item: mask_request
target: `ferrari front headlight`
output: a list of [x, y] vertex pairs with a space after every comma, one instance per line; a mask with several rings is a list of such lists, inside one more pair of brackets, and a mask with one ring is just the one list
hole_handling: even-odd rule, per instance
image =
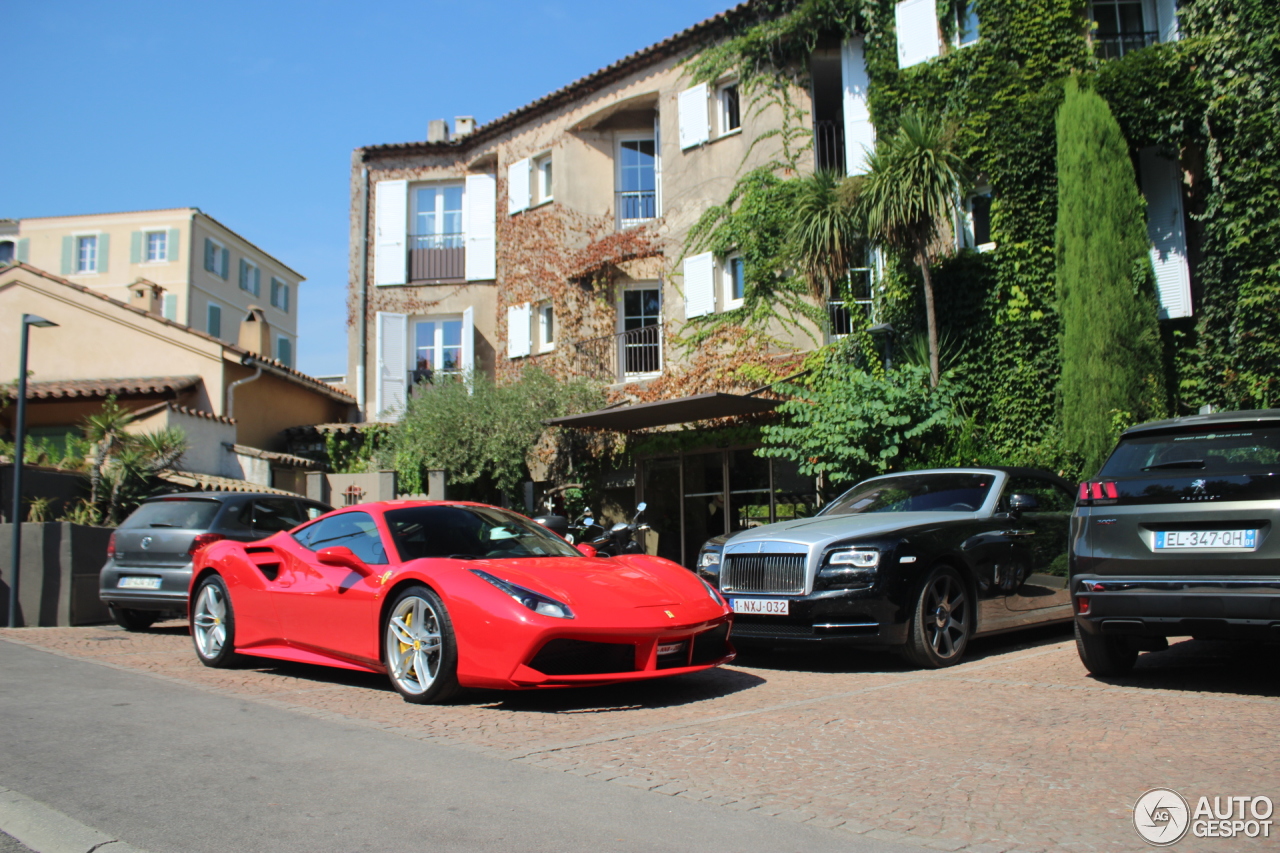
[[470, 569], [473, 574], [496, 587], [530, 610], [541, 615], [557, 618], [568, 619], [575, 618], [569, 606], [543, 594], [501, 579], [482, 570]]

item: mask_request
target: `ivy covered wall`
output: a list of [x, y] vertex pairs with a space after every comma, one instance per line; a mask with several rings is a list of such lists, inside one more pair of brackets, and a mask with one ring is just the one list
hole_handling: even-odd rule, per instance
[[[1057, 388], [1060, 371], [1054, 249], [1056, 198], [1054, 119], [1067, 77], [1074, 75], [1109, 101], [1133, 153], [1153, 144], [1178, 157], [1184, 174], [1193, 270], [1194, 317], [1161, 323], [1169, 369], [1167, 411], [1186, 415], [1207, 402], [1221, 408], [1279, 405], [1280, 171], [1275, 130], [1280, 124], [1276, 76], [1280, 66], [1280, 5], [1270, 0], [1185, 0], [1179, 11], [1183, 39], [1131, 52], [1118, 61], [1096, 58], [1083, 0], [977, 0], [981, 40], [965, 48], [944, 47], [942, 56], [906, 69], [898, 69], [893, 0], [777, 0], [758, 4], [759, 18], [731, 39], [705, 49], [690, 65], [696, 80], [736, 71], [760, 93], [803, 78], [807, 57], [822, 41], [864, 33], [872, 118], [881, 137], [896, 129], [898, 117], [908, 107], [937, 111], [955, 125], [958, 151], [992, 191], [992, 252], [962, 251], [936, 271], [935, 288], [963, 387], [962, 408], [980, 427], [986, 462], [1022, 462], [1069, 470], [1075, 463], [1061, 451]], [[911, 267], [893, 258], [881, 287], [881, 317], [901, 331], [923, 327], [920, 289]], [[943, 31], [954, 28], [954, 2], [938, 0]]]

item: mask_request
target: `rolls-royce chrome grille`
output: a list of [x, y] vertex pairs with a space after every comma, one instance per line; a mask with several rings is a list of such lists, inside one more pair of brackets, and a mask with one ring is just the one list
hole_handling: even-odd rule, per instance
[[728, 592], [739, 592], [785, 594], [799, 594], [804, 592], [806, 554], [749, 554], [745, 555], [727, 555], [722, 571], [721, 590]]

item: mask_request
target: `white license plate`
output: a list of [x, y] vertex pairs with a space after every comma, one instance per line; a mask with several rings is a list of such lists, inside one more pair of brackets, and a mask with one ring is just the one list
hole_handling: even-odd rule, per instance
[[158, 590], [161, 588], [161, 578], [152, 577], [124, 576], [118, 580], [118, 588], [127, 589], [135, 589]]
[[1254, 529], [1241, 530], [1191, 531], [1156, 531], [1155, 550], [1174, 550], [1221, 549], [1256, 550], [1258, 530]]
[[731, 605], [734, 613], [762, 615], [789, 615], [789, 599], [769, 599], [731, 598]]
[[661, 656], [676, 654], [684, 649], [684, 642], [675, 642], [677, 643], [659, 644], [657, 648], [657, 654]]

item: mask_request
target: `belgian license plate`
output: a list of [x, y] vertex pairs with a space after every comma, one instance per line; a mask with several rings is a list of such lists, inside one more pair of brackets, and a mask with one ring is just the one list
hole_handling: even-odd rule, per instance
[[156, 577], [122, 576], [118, 582], [118, 588], [125, 589], [135, 589], [158, 590], [161, 588], [161, 579]]
[[658, 656], [664, 656], [677, 654], [684, 649], [684, 642], [676, 642], [672, 643], [658, 644], [657, 651]]
[[1155, 550], [1175, 550], [1220, 549], [1255, 550], [1257, 543], [1257, 529], [1239, 530], [1187, 531], [1156, 531]]
[[759, 615], [789, 615], [789, 600], [782, 599], [731, 598], [731, 605], [734, 613]]

